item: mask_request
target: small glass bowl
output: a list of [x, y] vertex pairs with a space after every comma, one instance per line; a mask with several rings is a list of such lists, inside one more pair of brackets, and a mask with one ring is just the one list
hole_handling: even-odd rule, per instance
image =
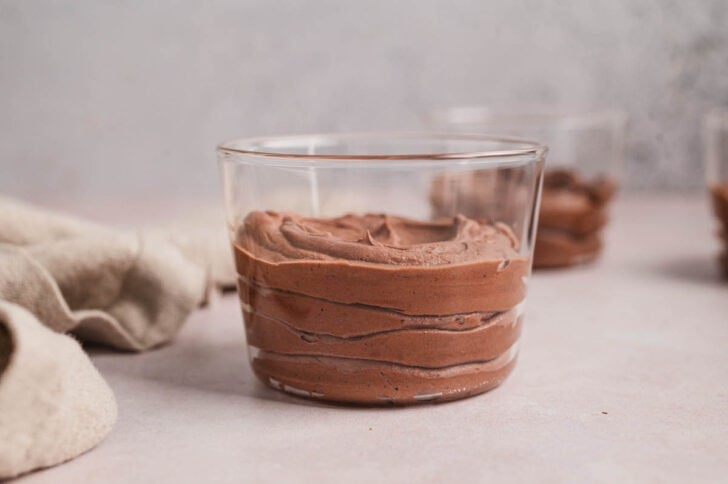
[[[239, 290], [251, 366], [258, 377], [269, 386], [291, 394], [317, 399], [365, 405], [400, 404], [453, 400], [484, 392], [503, 382], [515, 364], [532, 257], [536, 213], [546, 148], [536, 143], [476, 135], [391, 133], [385, 134], [315, 135], [230, 141], [218, 146], [229, 230], [239, 278]], [[491, 193], [479, 201], [479, 217], [466, 215], [473, 202], [458, 198], [464, 185]], [[431, 211], [433, 197], [443, 198], [437, 213]]]
[[719, 235], [723, 245], [723, 250], [719, 257], [719, 261], [725, 276], [728, 277], [728, 110], [715, 110], [706, 115], [703, 128], [704, 146], [704, 154], [706, 169], [706, 181], [710, 192], [713, 209], [720, 226]]

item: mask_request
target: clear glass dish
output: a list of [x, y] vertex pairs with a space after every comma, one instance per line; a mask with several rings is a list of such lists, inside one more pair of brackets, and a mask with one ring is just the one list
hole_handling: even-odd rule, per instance
[[[231, 141], [217, 147], [223, 178], [227, 219], [239, 280], [238, 284], [251, 366], [263, 383], [282, 391], [309, 398], [366, 405], [405, 404], [458, 399], [486, 391], [503, 382], [515, 364], [530, 270], [545, 147], [531, 142], [472, 135], [395, 133], [389, 134], [315, 135]], [[463, 184], [489, 194], [478, 201], [478, 218], [467, 215], [473, 202], [459, 199]], [[436, 211], [431, 210], [435, 196], [444, 200]]]
[[715, 215], [719, 223], [719, 236], [723, 245], [723, 251], [718, 257], [724, 273], [728, 278], [728, 110], [716, 110], [706, 115], [704, 123], [704, 153], [706, 169], [706, 180], [711, 196], [711, 200]]
[[[564, 267], [593, 261], [600, 255], [603, 246], [602, 231], [607, 224], [609, 204], [616, 190], [621, 171], [625, 117], [617, 111], [586, 113], [563, 113], [535, 109], [528, 111], [498, 111], [480, 107], [462, 107], [433, 112], [429, 120], [432, 127], [451, 131], [516, 136], [535, 140], [549, 147], [549, 161], [546, 168], [540, 213], [539, 227], [534, 257], [534, 268]], [[464, 193], [463, 197], [479, 195]]]

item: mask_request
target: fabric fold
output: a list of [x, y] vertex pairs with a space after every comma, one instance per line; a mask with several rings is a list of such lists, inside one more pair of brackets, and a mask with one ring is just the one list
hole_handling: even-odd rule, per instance
[[107, 436], [117, 418], [117, 406], [113, 393], [77, 342], [71, 337], [54, 332], [43, 325], [30, 313], [20, 306], [0, 301], [0, 479], [12, 477], [36, 469], [59, 464], [91, 449]]
[[224, 239], [212, 237], [209, 232], [195, 237], [178, 233], [166, 233], [162, 230], [131, 232], [115, 230], [69, 217], [48, 212], [11, 200], [0, 198], [0, 299], [15, 303], [26, 308], [51, 329], [61, 332], [73, 332], [82, 340], [130, 351], [142, 351], [170, 341], [178, 332], [187, 316], [197, 307], [207, 304], [212, 294], [225, 287], [234, 287], [235, 277], [229, 252], [224, 246]]
[[0, 198], [0, 479], [64, 462], [92, 448], [108, 434], [116, 418], [116, 404], [112, 393], [79, 344], [68, 332], [83, 342], [100, 344], [124, 351], [144, 351], [172, 341], [192, 311], [207, 304], [214, 295], [222, 289], [235, 286], [236, 279], [231, 256], [224, 233], [196, 229], [176, 231], [162, 229], [133, 231], [118, 230], [58, 214], [5, 198]]

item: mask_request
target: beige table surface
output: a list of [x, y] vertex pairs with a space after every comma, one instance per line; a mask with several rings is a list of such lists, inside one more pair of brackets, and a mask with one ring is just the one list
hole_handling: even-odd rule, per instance
[[[532, 279], [520, 359], [514, 374], [500, 388], [478, 397], [453, 403], [398, 409], [345, 408], [314, 404], [279, 394], [257, 383], [247, 365], [242, 325], [235, 297], [224, 298], [215, 307], [195, 313], [173, 345], [140, 356], [96, 351], [93, 359], [116, 393], [120, 409], [119, 422], [102, 445], [70, 463], [20, 479], [22, 483], [284, 482], [728, 482], [728, 283], [720, 281], [714, 261], [718, 248], [705, 197], [632, 196], [618, 201], [604, 259], [592, 266], [557, 272], [538, 272]], [[155, 210], [129, 203], [114, 210], [102, 206], [110, 218], [149, 223]]]

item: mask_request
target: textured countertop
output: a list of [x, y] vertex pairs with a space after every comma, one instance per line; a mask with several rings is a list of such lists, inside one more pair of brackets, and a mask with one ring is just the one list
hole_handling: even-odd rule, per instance
[[[215, 306], [195, 313], [173, 345], [146, 354], [134, 355], [94, 351], [93, 359], [117, 395], [121, 417], [111, 434], [99, 447], [67, 464], [22, 478], [22, 483], [236, 482], [715, 482], [728, 479], [728, 283], [720, 280], [715, 259], [718, 248], [706, 198], [641, 196], [618, 201], [604, 258], [596, 265], [557, 272], [537, 272], [532, 279], [520, 358], [514, 374], [499, 388], [484, 395], [452, 403], [405, 408], [364, 409], [322, 405], [282, 395], [257, 383], [247, 364], [241, 318], [235, 297], [222, 298]], [[149, 219], [150, 210], [136, 211], [129, 204], [120, 209], [132, 223], [136, 212]]]

